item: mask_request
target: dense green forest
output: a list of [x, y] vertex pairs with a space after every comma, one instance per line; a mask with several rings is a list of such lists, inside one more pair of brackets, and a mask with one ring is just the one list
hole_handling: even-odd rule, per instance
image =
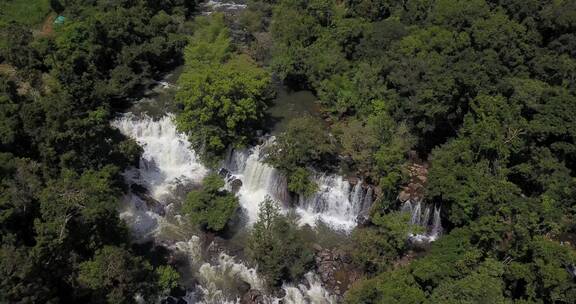
[[[318, 117], [306, 116], [293, 119], [265, 150], [265, 161], [286, 176], [289, 193], [308, 197], [318, 190], [312, 176], [316, 172], [347, 171], [374, 186], [377, 195], [368, 220], [353, 231], [349, 241], [340, 245], [360, 277], [344, 295], [343, 303], [576, 303], [576, 245], [567, 241], [576, 237], [576, 0], [251, 0], [236, 21], [248, 37], [240, 41], [230, 32], [230, 20], [220, 14], [192, 17], [196, 2], [184, 0], [60, 0], [27, 2], [14, 0], [0, 6], [0, 303], [132, 303], [138, 294], [151, 303], [177, 285], [180, 276], [171, 266], [155, 263], [132, 249], [129, 230], [116, 211], [123, 193], [128, 191], [120, 172], [137, 163], [143, 149], [109, 125], [114, 113], [126, 107], [155, 79], [184, 63], [175, 99], [179, 109], [175, 121], [207, 166], [216, 168], [230, 147], [245, 147], [256, 143], [267, 127], [267, 112], [274, 96], [274, 81], [314, 92], [322, 109]], [[246, 239], [246, 256], [267, 280], [267, 289], [276, 290], [286, 281], [297, 283], [314, 264], [313, 232], [297, 225], [268, 198], [261, 205], [260, 216]], [[418, 231], [399, 210], [398, 192], [409, 180], [408, 168], [415, 158], [429, 166], [424, 189], [425, 202], [441, 207], [444, 235], [418, 251], [418, 257], [402, 265], [398, 261], [414, 250], [406, 235]], [[182, 208], [190, 222], [211, 233], [224, 231], [238, 208], [238, 199], [223, 188], [225, 182], [215, 173], [204, 178], [203, 187], [189, 192]], [[66, 17], [62, 23], [51, 22], [58, 14]]]
[[[576, 261], [575, 250], [561, 240], [576, 231], [576, 152], [574, 127], [576, 122], [576, 1], [469, 1], [449, 0], [381, 1], [281, 0], [277, 1], [255, 1], [245, 13], [246, 26], [254, 33], [269, 31], [273, 42], [266, 44], [254, 34], [253, 49], [267, 48], [268, 60], [275, 73], [295, 85], [310, 88], [316, 92], [339, 146], [331, 151], [309, 149], [324, 147], [322, 136], [305, 136], [318, 142], [306, 146], [290, 166], [318, 168], [331, 157], [317, 157], [321, 151], [349, 156], [348, 164], [381, 187], [383, 194], [372, 210], [371, 224], [355, 231], [356, 262], [368, 273], [368, 279], [356, 284], [346, 295], [346, 303], [575, 303], [576, 285], [567, 268]], [[425, 200], [441, 205], [443, 222], [449, 230], [423, 257], [400, 269], [392, 268], [392, 262], [407, 251], [406, 244], [396, 232], [404, 226], [392, 225], [398, 187], [405, 179], [406, 154], [411, 148], [430, 163]], [[278, 145], [284, 154], [291, 141], [299, 141], [303, 124], [297, 124], [280, 138]]]
[[[124, 188], [120, 171], [138, 161], [140, 149], [135, 142], [124, 137], [109, 125], [113, 109], [125, 106], [128, 98], [132, 98], [153, 78], [179, 64], [186, 41], [186, 20], [195, 3], [187, 1], [3, 1], [0, 5], [0, 64], [0, 244], [0, 303], [133, 303], [136, 293], [149, 300], [172, 286], [176, 272], [167, 266], [152, 267], [146, 259], [135, 255], [130, 248], [128, 230], [116, 213]], [[67, 17], [62, 24], [52, 23], [55, 13]]]

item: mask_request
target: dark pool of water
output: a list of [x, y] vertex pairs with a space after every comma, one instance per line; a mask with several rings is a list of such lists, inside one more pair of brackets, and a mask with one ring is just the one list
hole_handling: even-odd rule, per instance
[[147, 115], [154, 118], [161, 118], [167, 113], [175, 113], [177, 109], [173, 101], [177, 90], [177, 81], [183, 70], [183, 66], [179, 66], [169, 73], [161, 80], [152, 85], [144, 93], [144, 97], [134, 102], [128, 111], [136, 115], [146, 114]]
[[319, 105], [316, 103], [317, 99], [311, 91], [305, 90], [292, 90], [284, 85], [278, 85], [276, 88], [277, 96], [268, 110], [267, 113], [270, 117], [269, 129], [272, 135], [276, 135], [287, 129], [288, 124], [292, 119], [308, 115], [319, 116]]

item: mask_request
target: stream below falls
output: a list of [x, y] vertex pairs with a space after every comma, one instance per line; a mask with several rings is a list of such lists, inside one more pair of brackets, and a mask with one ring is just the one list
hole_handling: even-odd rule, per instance
[[[225, 176], [226, 188], [236, 193], [241, 206], [240, 219], [225, 238], [203, 233], [189, 223], [179, 212], [180, 206], [188, 192], [201, 186], [202, 179], [210, 171], [199, 160], [184, 134], [178, 132], [174, 123], [173, 97], [177, 88], [175, 83], [182, 68], [178, 68], [147, 91], [144, 98], [134, 103], [129, 110], [119, 115], [111, 124], [125, 135], [135, 140], [144, 149], [138, 166], [125, 171], [123, 175], [131, 190], [123, 199], [120, 215], [128, 225], [136, 243], [145, 244], [168, 251], [171, 264], [176, 265], [181, 275], [181, 284], [186, 290], [178, 302], [211, 304], [239, 303], [242, 296], [250, 290], [258, 290], [266, 303], [303, 304], [329, 304], [338, 302], [339, 297], [330, 293], [322, 284], [317, 273], [309, 271], [301, 282], [283, 284], [281, 293], [272, 295], [266, 293], [264, 282], [255, 269], [243, 261], [243, 245], [248, 231], [257, 218], [259, 205], [268, 195], [283, 207], [283, 212], [295, 217], [300, 226], [308, 225], [326, 240], [331, 239], [334, 244], [345, 242], [359, 220], [367, 217], [374, 195], [372, 188], [359, 180], [352, 183], [342, 176], [317, 172], [314, 177], [319, 187], [318, 192], [310, 197], [291, 197], [288, 192], [285, 178], [274, 168], [263, 162], [261, 150], [273, 140], [273, 136], [264, 137], [260, 145], [243, 149], [230, 150], [225, 160], [221, 165], [220, 173]], [[308, 91], [290, 91], [283, 86], [277, 86], [278, 96], [268, 113], [277, 121], [271, 132], [272, 136], [282, 131], [291, 118], [317, 113], [314, 95]], [[426, 226], [440, 224], [438, 211], [415, 204], [406, 203], [403, 210], [412, 214], [412, 222]], [[205, 4], [203, 14], [221, 10], [228, 11], [240, 10], [245, 7], [244, 3], [211, 1]], [[410, 236], [419, 241], [432, 241], [438, 236], [429, 234]], [[441, 228], [434, 227], [429, 230], [440, 233]]]
[[199, 187], [203, 178], [209, 171], [199, 160], [184, 134], [178, 132], [173, 121], [174, 116], [164, 102], [175, 88], [168, 77], [153, 88], [154, 96], [141, 99], [127, 112], [119, 115], [111, 124], [125, 135], [133, 139], [144, 149], [137, 168], [132, 168], [124, 172], [124, 178], [133, 190], [124, 197], [120, 215], [129, 226], [137, 243], [151, 243], [168, 249], [173, 259], [177, 260], [187, 294], [183, 299], [188, 303], [236, 303], [247, 290], [253, 289], [263, 292], [267, 303], [336, 303], [337, 298], [329, 293], [322, 285], [316, 273], [310, 271], [299, 284], [283, 284], [283, 296], [265, 295], [263, 279], [259, 277], [255, 269], [245, 264], [240, 257], [232, 255], [229, 251], [241, 251], [241, 244], [247, 230], [257, 218], [259, 204], [268, 195], [283, 204], [285, 212], [292, 212], [299, 217], [299, 224], [315, 226], [320, 222], [344, 237], [356, 224], [356, 219], [365, 209], [364, 204], [371, 204], [371, 191], [366, 189], [359, 183], [354, 187], [340, 176], [319, 174], [317, 178], [321, 190], [314, 196], [300, 201], [296, 208], [289, 207], [285, 180], [277, 170], [264, 163], [260, 155], [261, 145], [242, 150], [231, 150], [222, 166], [228, 173], [228, 188], [233, 180], [240, 180], [242, 185], [236, 194], [240, 202], [243, 221], [227, 245], [225, 240], [220, 239], [218, 243], [206, 243], [207, 236], [188, 223], [178, 210], [187, 192]]

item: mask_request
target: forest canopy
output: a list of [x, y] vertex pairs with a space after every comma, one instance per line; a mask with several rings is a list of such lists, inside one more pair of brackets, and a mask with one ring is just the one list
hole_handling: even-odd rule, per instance
[[[337, 152], [346, 164], [379, 187], [385, 193], [373, 208], [369, 227], [356, 229], [355, 236], [360, 251], [356, 262], [365, 267], [368, 279], [354, 286], [347, 294], [346, 303], [574, 303], [576, 286], [569, 270], [576, 257], [575, 249], [562, 240], [576, 232], [576, 150], [574, 132], [576, 109], [576, 1], [423, 0], [409, 1], [320, 1], [280, 0], [276, 1], [255, 1], [246, 14], [259, 17], [259, 24], [249, 23], [254, 32], [270, 30], [273, 43], [269, 44], [269, 61], [275, 73], [287, 81], [316, 92], [332, 134], [336, 135]], [[411, 149], [430, 166], [424, 195], [427, 203], [441, 206], [446, 235], [434, 243], [430, 251], [407, 267], [394, 270], [393, 261], [405, 253], [402, 243], [393, 242], [399, 227], [384, 228], [392, 221], [381, 221], [399, 207], [396, 198], [399, 187], [406, 182], [405, 170]], [[296, 153], [301, 157], [291, 163], [313, 168], [320, 160], [306, 161], [307, 153]], [[279, 145], [290, 135], [290, 130], [279, 137]], [[255, 38], [255, 48], [264, 46]], [[390, 248], [379, 252], [371, 247]]]
[[[576, 244], [571, 244], [576, 237], [576, 0], [251, 0], [236, 21], [223, 14], [196, 15], [196, 1], [182, 0], [33, 0], [13, 0], [0, 3], [0, 303], [134, 303], [137, 296], [151, 301], [177, 287], [181, 276], [164, 261], [156, 261], [134, 248], [127, 225], [117, 214], [122, 196], [129, 191], [121, 173], [138, 163], [143, 148], [109, 125], [116, 112], [124, 110], [164, 74], [183, 64], [183, 71], [177, 83], [175, 123], [205, 164], [214, 169], [230, 149], [250, 147], [263, 137], [277, 81], [295, 90], [308, 89], [318, 98], [319, 114], [294, 118], [283, 132], [268, 142], [261, 161], [274, 167], [285, 180], [291, 207], [320, 190], [314, 178], [319, 173], [355, 176], [355, 185], [370, 187], [376, 199], [367, 215], [336, 249], [341, 250], [357, 279], [340, 299], [345, 303], [576, 303]], [[317, 247], [312, 245], [314, 234], [280, 211], [278, 204], [268, 197], [260, 206], [260, 216], [246, 237], [245, 255], [266, 281], [268, 290], [276, 290], [286, 282], [297, 286], [305, 272], [316, 269]], [[212, 236], [221, 236], [236, 217], [240, 200], [224, 188], [223, 178], [213, 172], [181, 202], [185, 218]], [[420, 231], [401, 210], [398, 192], [412, 182], [408, 168], [419, 162], [427, 173], [419, 177], [423, 203], [436, 208], [445, 233], [427, 245], [415, 249], [407, 239]]]
[[[151, 300], [171, 284], [166, 277], [174, 272], [169, 266], [153, 267], [146, 259], [134, 253], [126, 224], [118, 217], [118, 206], [125, 189], [120, 173], [129, 166], [136, 164], [142, 148], [109, 125], [112, 114], [121, 108], [155, 77], [171, 69], [182, 60], [182, 49], [186, 41], [181, 30], [195, 3], [187, 1], [101, 1], [43, 0], [27, 1], [13, 0], [0, 3], [0, 303], [133, 303], [137, 294]], [[62, 24], [53, 24], [54, 14], [67, 16]], [[114, 264], [114, 272], [107, 271]]]

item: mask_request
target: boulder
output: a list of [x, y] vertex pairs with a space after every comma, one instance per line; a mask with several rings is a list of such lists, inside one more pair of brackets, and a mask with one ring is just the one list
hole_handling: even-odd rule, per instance
[[239, 179], [235, 178], [230, 182], [231, 188], [231, 192], [235, 194], [238, 193], [243, 184], [241, 180]]
[[265, 304], [265, 300], [263, 295], [260, 291], [253, 289], [251, 289], [243, 295], [241, 299], [241, 304]]
[[404, 190], [400, 192], [398, 196], [398, 200], [401, 202], [405, 202], [409, 200], [410, 198], [410, 193]]

